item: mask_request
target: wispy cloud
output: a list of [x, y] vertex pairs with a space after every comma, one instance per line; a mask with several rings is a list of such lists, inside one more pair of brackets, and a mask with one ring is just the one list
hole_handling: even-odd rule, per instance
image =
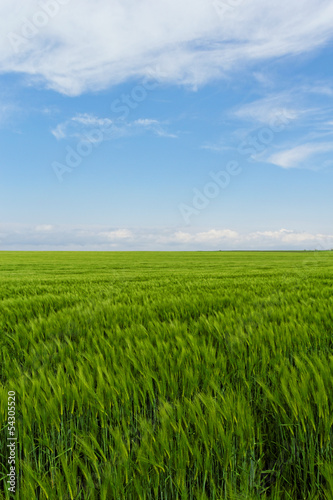
[[326, 153], [333, 150], [333, 143], [307, 143], [288, 149], [275, 153], [267, 158], [267, 162], [277, 165], [283, 168], [297, 168], [302, 166], [306, 166], [304, 162], [315, 155]]
[[[308, 85], [292, 86], [287, 90], [273, 92], [270, 88], [269, 94], [259, 99], [230, 109], [225, 113], [230, 119], [231, 140], [238, 140], [242, 147], [237, 151], [250, 151], [252, 146], [251, 159], [257, 161], [271, 163], [284, 168], [310, 168], [314, 170], [328, 165], [327, 153], [333, 150], [332, 142], [327, 142], [333, 134], [333, 126], [332, 117], [333, 109], [327, 98], [330, 94], [329, 82], [314, 82], [313, 86]], [[216, 151], [223, 150], [219, 143], [206, 143], [202, 148]], [[293, 138], [293, 144], [290, 139], [286, 140], [287, 135]], [[320, 97], [314, 97], [313, 93], [320, 94]], [[264, 138], [261, 134], [268, 134]], [[276, 150], [273, 154], [271, 148]]]
[[[77, 2], [59, 3], [56, 15], [50, 16], [42, 26], [36, 26], [36, 13], [43, 10], [40, 3], [36, 4], [35, 0], [14, 0], [10, 3], [2, 2], [0, 6], [0, 26], [3, 36], [0, 43], [0, 67], [2, 72], [21, 72], [46, 83], [47, 87], [69, 95], [76, 95], [89, 90], [103, 89], [135, 77], [139, 78], [150, 73], [153, 67], [158, 80], [197, 87], [218, 77], [222, 77], [249, 64], [277, 57], [306, 53], [326, 44], [332, 38], [333, 6], [331, 0], [303, 0], [301, 9], [298, 0], [282, 0], [278, 3], [264, 0], [254, 0], [236, 5], [227, 16], [220, 16], [213, 0], [140, 0], [98, 0], [98, 9], [88, 0], [80, 0], [79, 16]], [[27, 23], [32, 24], [33, 36], [26, 37]]]
[[72, 137], [81, 138], [85, 136], [85, 132], [89, 131], [89, 130], [97, 128], [103, 130], [109, 129], [113, 122], [107, 118], [99, 118], [93, 115], [85, 113], [83, 114], [78, 114], [71, 118], [59, 124], [51, 131], [54, 136], [57, 140], [66, 139]]
[[230, 115], [235, 118], [252, 122], [256, 124], [265, 124], [269, 125], [272, 121], [282, 116], [288, 122], [295, 120], [308, 112], [296, 107], [292, 103], [292, 97], [290, 94], [280, 93], [276, 95], [272, 95], [256, 100], [230, 111]]
[[136, 125], [147, 127], [159, 125], [159, 124], [158, 120], [152, 119], [139, 119], [135, 121], [134, 120], [133, 124]]
[[127, 125], [127, 129], [135, 129], [135, 127], [144, 129], [149, 130], [156, 135], [160, 137], [173, 138], [178, 138], [177, 134], [171, 133], [164, 129], [168, 122], [161, 122], [155, 119], [139, 119]]
[[85, 113], [83, 114], [79, 114], [75, 116], [71, 119], [72, 122], [77, 123], [84, 126], [95, 127], [99, 127], [101, 128], [106, 127], [112, 123], [111, 119], [105, 118], [99, 118], [93, 115], [87, 114], [89, 113]]
[[[269, 124], [276, 118], [281, 115], [291, 123], [296, 121], [295, 126], [300, 125], [320, 125], [332, 117], [332, 107], [327, 99], [333, 95], [333, 88], [329, 82], [323, 81], [314, 81], [312, 85], [306, 84], [299, 84], [295, 86], [290, 85], [289, 90], [279, 90], [279, 82], [275, 82], [275, 89], [269, 88], [269, 92], [265, 96], [250, 102], [240, 105], [229, 110], [228, 115], [232, 118], [246, 122], [253, 123], [257, 125], [264, 124]], [[270, 87], [274, 87], [273, 82]], [[316, 99], [313, 94], [317, 94]]]
[[97, 129], [103, 132], [103, 137], [107, 140], [122, 137], [136, 135], [147, 131], [161, 137], [166, 137], [175, 138], [178, 136], [170, 133], [164, 129], [164, 124], [155, 119], [138, 119], [132, 122], [126, 122], [123, 120], [113, 121], [108, 118], [102, 118], [86, 113], [82, 114], [78, 114], [71, 118], [57, 125], [51, 132], [57, 140], [72, 138], [91, 141], [91, 131]]
[[318, 83], [310, 86], [306, 86], [303, 90], [309, 93], [319, 94], [319, 95], [331, 97], [333, 96], [333, 89], [332, 85], [325, 83]]

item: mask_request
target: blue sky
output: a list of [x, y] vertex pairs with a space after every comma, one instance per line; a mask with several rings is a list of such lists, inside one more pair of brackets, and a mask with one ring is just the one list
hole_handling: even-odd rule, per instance
[[141, 250], [318, 249], [333, 248], [332, 214], [333, 210], [333, 68], [333, 4], [327, 0], [298, 2], [294, 0], [266, 3], [262, 0], [161, 0], [121, 1], [56, 0], [13, 2], [9, 5], [1, 0], [0, 83], [0, 250]]

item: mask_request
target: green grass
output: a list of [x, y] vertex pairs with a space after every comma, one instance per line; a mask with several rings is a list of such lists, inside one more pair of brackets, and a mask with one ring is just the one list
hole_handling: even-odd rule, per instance
[[0, 257], [0, 334], [1, 498], [10, 498], [3, 478], [8, 472], [6, 440], [7, 391], [16, 391], [18, 451], [18, 498], [22, 500], [43, 499], [205, 500], [232, 499], [333, 499], [333, 493], [333, 334], [333, 252], [265, 253], [14, 253], [1, 252]]

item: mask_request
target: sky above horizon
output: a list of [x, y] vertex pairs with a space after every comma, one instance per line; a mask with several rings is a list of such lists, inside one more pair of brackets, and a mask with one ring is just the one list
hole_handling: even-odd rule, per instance
[[333, 4], [328, 0], [309, 1], [283, 0], [268, 3], [263, 0], [68, 0], [11, 1], [0, 0], [0, 145], [0, 250], [262, 250], [333, 249], [333, 77]]

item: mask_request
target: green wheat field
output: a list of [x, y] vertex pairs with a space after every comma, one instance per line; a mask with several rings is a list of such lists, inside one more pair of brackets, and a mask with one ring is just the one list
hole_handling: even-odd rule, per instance
[[333, 499], [333, 251], [327, 252], [146, 252], [0, 252], [0, 304], [1, 400], [0, 498], [8, 499], [7, 399], [9, 390], [16, 393], [17, 465], [17, 498], [21, 500], [47, 499], [158, 500], [278, 499]]

